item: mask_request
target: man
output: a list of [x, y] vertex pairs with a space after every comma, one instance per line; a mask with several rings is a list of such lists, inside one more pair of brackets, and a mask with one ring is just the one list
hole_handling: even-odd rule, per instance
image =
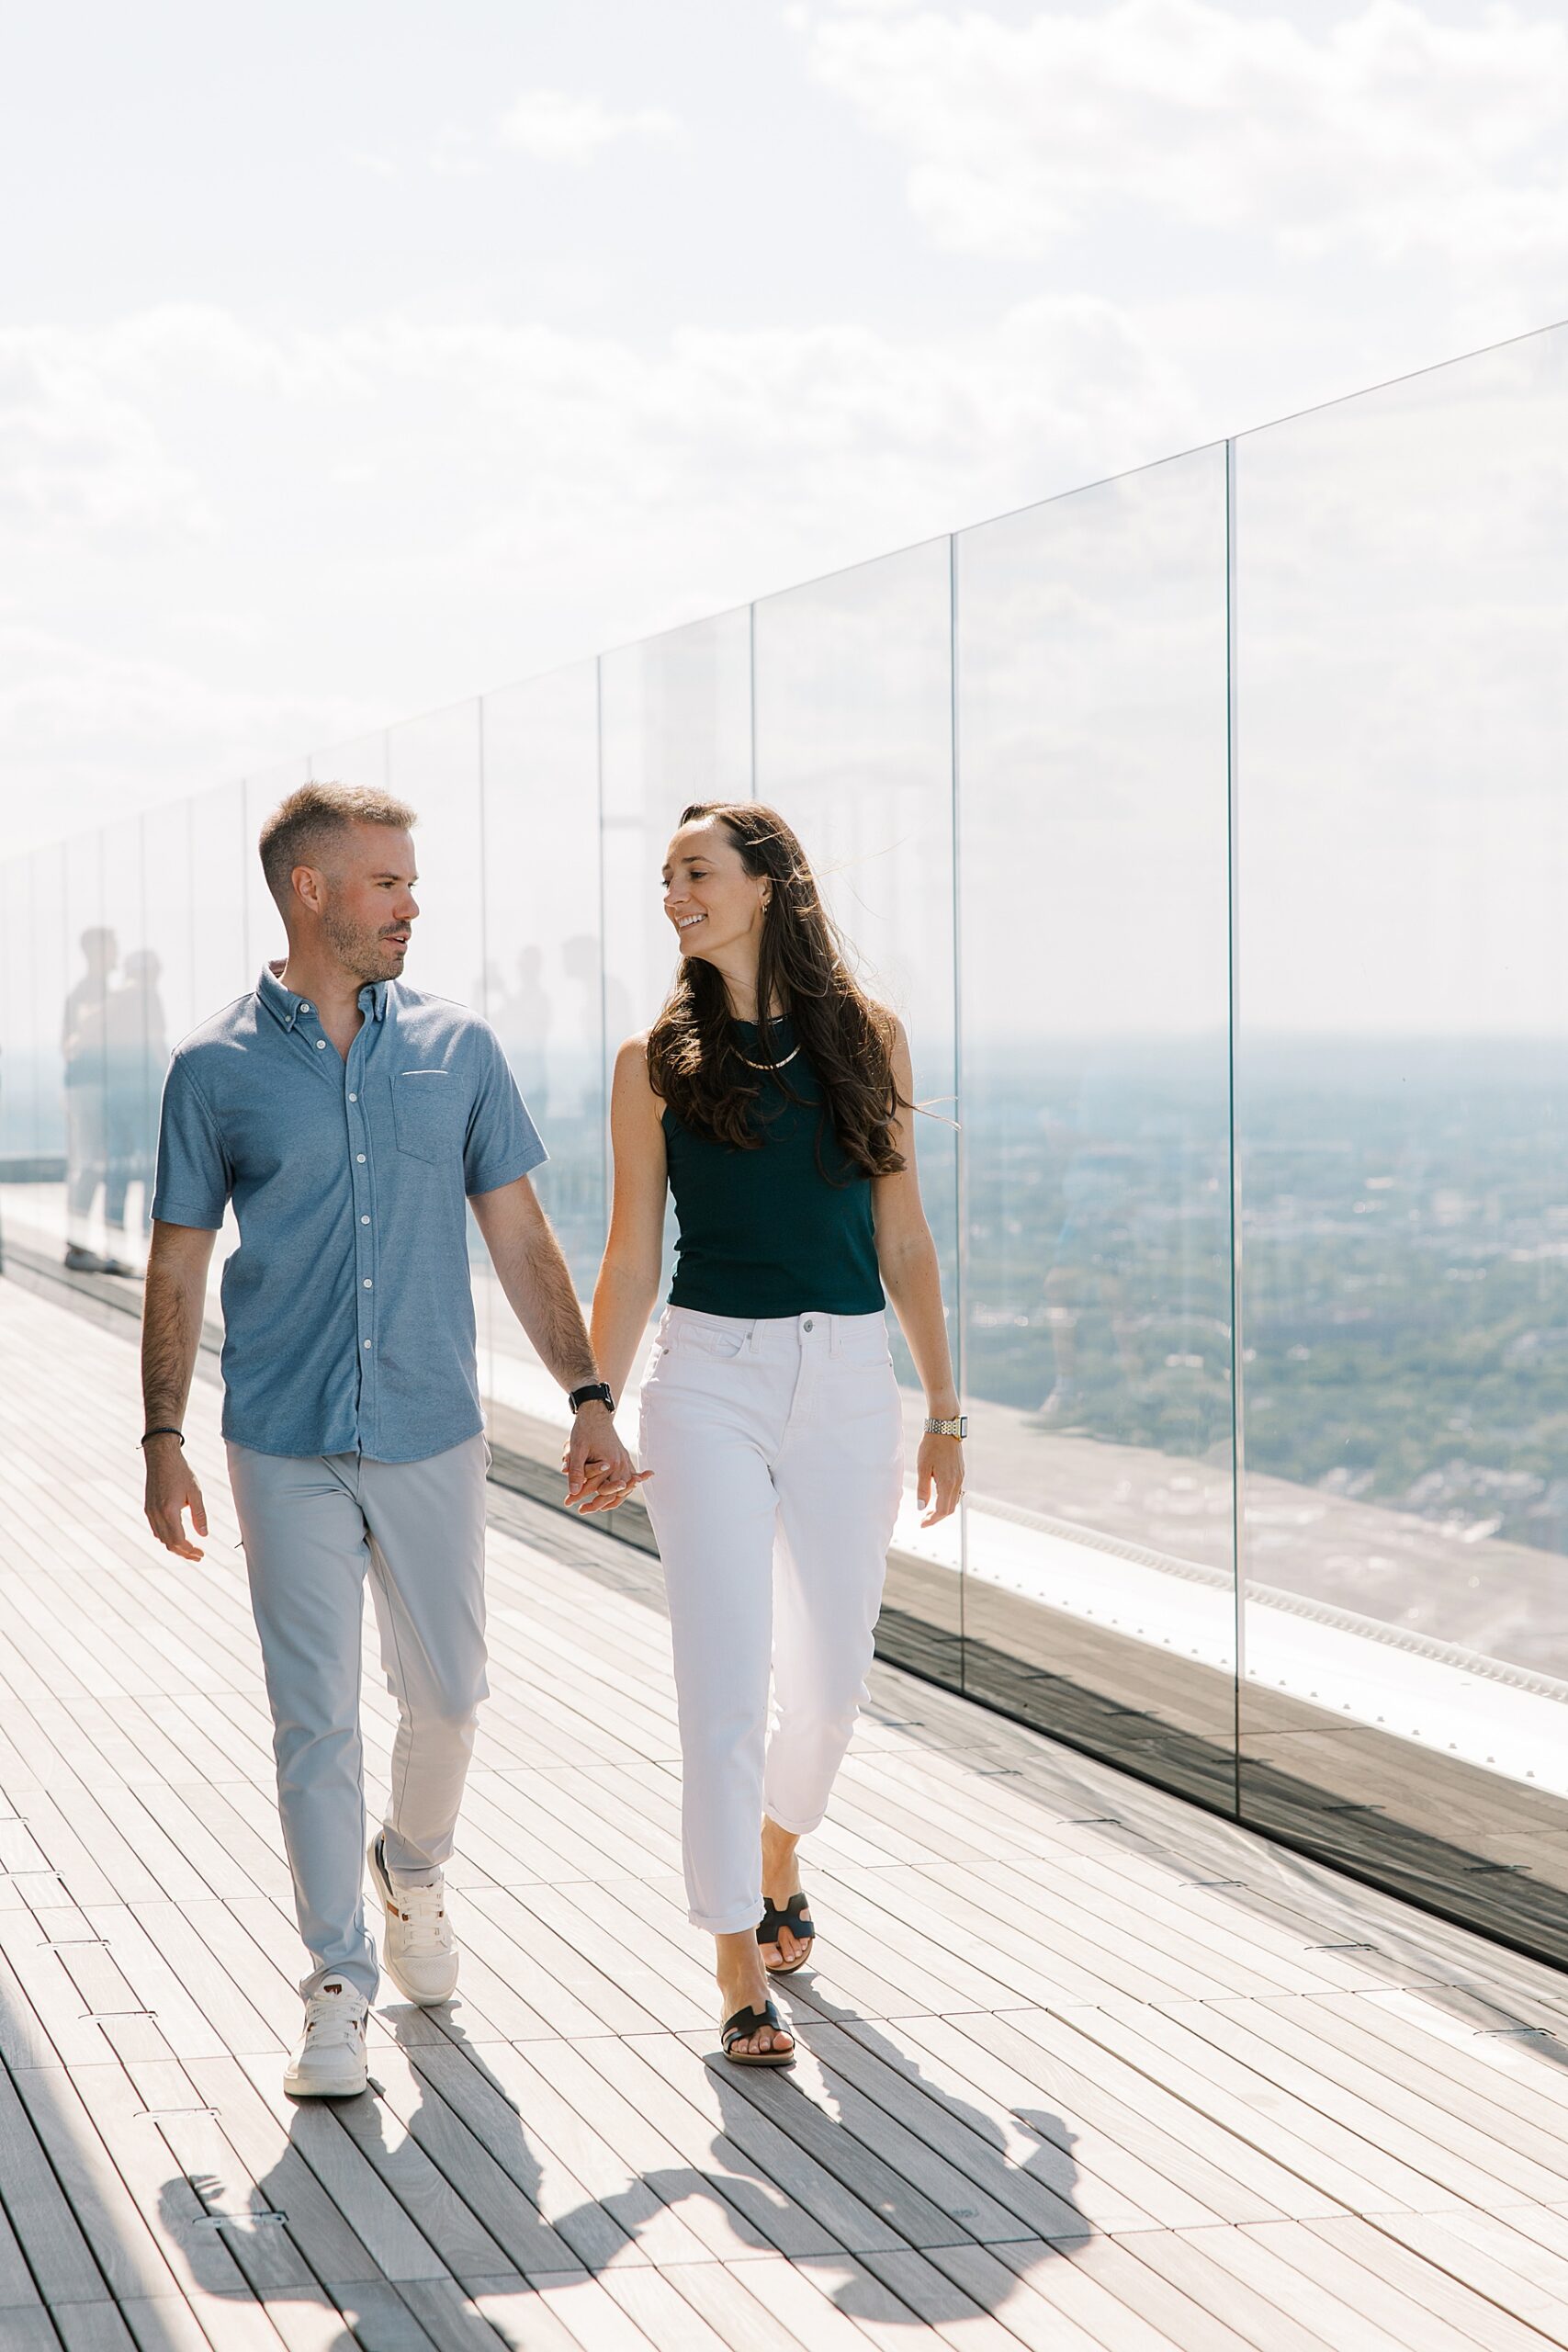
[[486, 1469], [464, 1206], [470, 1204], [507, 1297], [547, 1368], [572, 1393], [567, 1500], [586, 1510], [612, 1507], [637, 1480], [615, 1429], [566, 1265], [527, 1178], [547, 1157], [491, 1029], [463, 1008], [401, 984], [416, 905], [412, 810], [383, 792], [313, 783], [290, 795], [262, 828], [261, 863], [287, 927], [288, 958], [176, 1048], [163, 1097], [143, 1337], [147, 1520], [176, 1556], [197, 1560], [206, 1513], [180, 1438], [215, 1235], [232, 1199], [242, 1244], [224, 1268], [223, 1426], [274, 1724], [281, 1818], [310, 1971], [301, 1984], [305, 2030], [284, 2078], [291, 2096], [347, 2095], [366, 2088], [366, 2016], [378, 1982], [376, 1946], [367, 1928], [359, 1673], [363, 1581], [370, 1577], [384, 1667], [399, 1709], [386, 1821], [368, 1849], [371, 1882], [385, 1917], [384, 1965], [406, 1999], [429, 2006], [451, 1996], [458, 1961], [443, 1884], [485, 1682], [483, 1555]]

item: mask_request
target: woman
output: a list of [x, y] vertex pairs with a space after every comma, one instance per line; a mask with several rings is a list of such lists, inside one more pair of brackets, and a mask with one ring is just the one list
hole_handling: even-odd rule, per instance
[[[908, 1126], [913, 1080], [903, 1025], [856, 985], [795, 835], [773, 810], [752, 804], [706, 803], [685, 809], [663, 869], [665, 911], [677, 934], [682, 966], [658, 1022], [619, 1049], [613, 1087], [614, 1209], [592, 1315], [594, 1355], [617, 1396], [627, 1379], [658, 1290], [667, 1186], [678, 1215], [677, 1270], [642, 1398], [640, 1459], [669, 1594], [683, 1765], [683, 1852], [691, 1920], [715, 1935], [725, 2055], [736, 2064], [790, 2064], [795, 2046], [768, 1993], [768, 1975], [792, 1973], [809, 1954], [813, 1931], [795, 1859], [797, 1838], [820, 1822], [863, 1694], [886, 1558], [903, 1484], [902, 1416], [884, 1316], [890, 1296], [925, 1390], [930, 1416], [919, 1450], [918, 1496], [928, 1526], [954, 1510], [962, 1487], [962, 1425], [951, 1372], [936, 1254], [920, 1203]], [[766, 1738], [770, 1665], [778, 1722]], [[623, 1487], [601, 1490], [596, 1507], [612, 1508]]]

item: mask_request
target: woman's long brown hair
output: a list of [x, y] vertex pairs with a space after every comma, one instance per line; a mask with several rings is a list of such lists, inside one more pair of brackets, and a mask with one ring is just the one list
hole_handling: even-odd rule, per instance
[[[686, 807], [680, 824], [716, 819], [733, 842], [748, 875], [771, 879], [773, 888], [763, 917], [758, 971], [759, 1038], [750, 1060], [770, 1065], [781, 1059], [771, 1010], [776, 1003], [794, 1024], [795, 1038], [822, 1087], [825, 1108], [844, 1155], [857, 1175], [894, 1173], [906, 1164], [892, 1139], [892, 1124], [903, 1107], [892, 1069], [893, 1018], [863, 992], [850, 968], [845, 943], [827, 912], [798, 837], [777, 811], [757, 803], [708, 802]], [[718, 971], [698, 956], [684, 958], [647, 1043], [651, 1086], [691, 1132], [743, 1149], [760, 1148], [764, 1138], [754, 1116], [762, 1087], [736, 1046], [728, 992]], [[787, 1069], [780, 1070], [777, 1084], [791, 1092]]]

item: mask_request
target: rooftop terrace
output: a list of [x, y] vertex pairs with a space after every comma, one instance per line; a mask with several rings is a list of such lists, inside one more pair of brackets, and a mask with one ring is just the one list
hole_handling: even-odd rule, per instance
[[[805, 2050], [793, 2076], [722, 2070], [704, 1941], [685, 1922], [678, 1879], [674, 1712], [656, 1563], [590, 1528], [496, 1489], [491, 1550], [492, 1684], [455, 1867], [465, 1949], [462, 1997], [439, 2013], [384, 2004], [373, 2018], [371, 2097], [298, 2109], [278, 2089], [301, 1965], [276, 1819], [267, 1719], [209, 1381], [199, 1382], [188, 1426], [213, 1517], [204, 1566], [173, 1565], [141, 1525], [132, 1329], [0, 1281], [0, 2341], [6, 2352], [522, 2346], [547, 2352], [897, 2345], [927, 2333], [964, 2352], [1518, 2351], [1568, 2342], [1568, 1981], [886, 1666], [808, 1869], [823, 1957], [789, 1988]], [[393, 1722], [375, 1664], [365, 1679], [370, 1802], [379, 1804]]]

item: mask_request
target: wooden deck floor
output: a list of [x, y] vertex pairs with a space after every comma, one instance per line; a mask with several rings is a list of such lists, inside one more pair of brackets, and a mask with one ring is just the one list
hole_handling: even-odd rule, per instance
[[[655, 1564], [592, 1532], [499, 1494], [491, 1549], [491, 1685], [457, 1860], [464, 1991], [447, 2012], [384, 2005], [372, 2021], [373, 2097], [294, 2108], [278, 2088], [302, 1969], [274, 1806], [268, 1725], [209, 1385], [197, 1391], [190, 1445], [212, 1505], [212, 1544], [199, 1570], [168, 1562], [141, 1526], [134, 1356], [124, 1337], [0, 1282], [0, 2343], [3, 2352], [524, 2346], [546, 2352], [898, 2346], [927, 2333], [964, 2352], [1518, 2351], [1568, 2341], [1568, 1983], [885, 1668], [829, 1823], [807, 1845], [823, 1961], [790, 1988], [805, 2052], [793, 2076], [719, 2071], [704, 1941], [686, 1926], [678, 1877], [676, 1736]], [[365, 1705], [374, 1805], [390, 1749], [390, 1699], [370, 1663]]]

